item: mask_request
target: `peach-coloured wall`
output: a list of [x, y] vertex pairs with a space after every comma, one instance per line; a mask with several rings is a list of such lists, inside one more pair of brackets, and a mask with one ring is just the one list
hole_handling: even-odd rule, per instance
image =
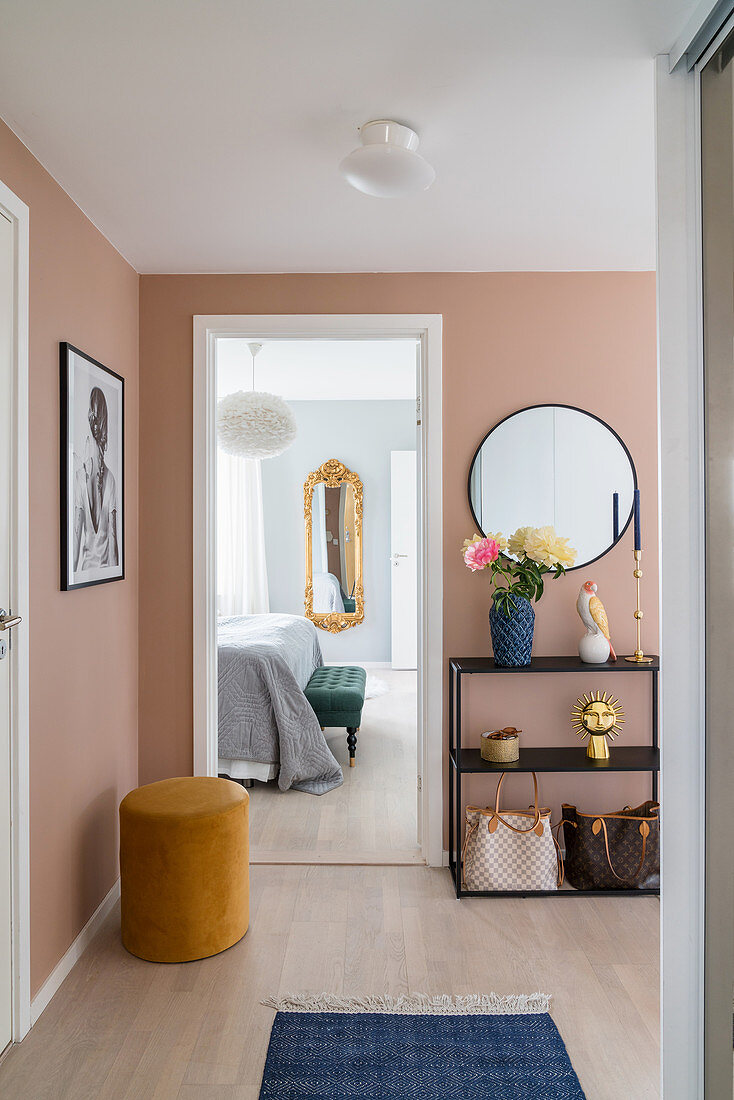
[[[30, 607], [26, 609], [30, 643], [31, 986], [35, 993], [112, 886], [118, 875], [117, 803], [137, 783], [138, 575], [138, 276], [4, 124], [0, 123], [0, 179], [30, 207]], [[126, 580], [64, 594], [59, 587], [59, 344], [66, 339], [121, 374], [126, 380]]]
[[[657, 454], [655, 296], [654, 273], [547, 273], [141, 276], [141, 483], [140, 782], [191, 772], [192, 762], [192, 317], [196, 314], [441, 313], [444, 327], [444, 389], [445, 655], [469, 655], [489, 652], [487, 617], [489, 599], [485, 580], [465, 570], [457, 549], [473, 527], [465, 493], [468, 467], [475, 446], [489, 427], [516, 408], [540, 402], [562, 402], [588, 409], [610, 422], [630, 447], [639, 472], [646, 537], [645, 580], [647, 649], [657, 646]], [[533, 679], [533, 691], [517, 693], [518, 680], [483, 679], [470, 686], [467, 715], [473, 739], [485, 728], [511, 724], [524, 728], [526, 743], [575, 743], [570, 731], [569, 708], [580, 691], [613, 683], [590, 672], [578, 677]], [[590, 574], [598, 582], [620, 654], [634, 648], [630, 534], [623, 544], [588, 570], [549, 584], [537, 614], [536, 653], [573, 653], [580, 631], [574, 605], [579, 584]], [[561, 797], [608, 808], [646, 796], [647, 782], [639, 777], [596, 777], [542, 777], [542, 798], [556, 806]], [[627, 743], [642, 741], [647, 731], [646, 677], [612, 678], [628, 709]], [[469, 797], [485, 804], [491, 795], [486, 780], [472, 782]], [[526, 791], [513, 776], [508, 795], [526, 802]]]

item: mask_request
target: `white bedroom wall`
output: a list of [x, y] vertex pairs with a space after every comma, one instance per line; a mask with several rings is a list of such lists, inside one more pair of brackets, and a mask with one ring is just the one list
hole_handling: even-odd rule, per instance
[[337, 458], [358, 474], [364, 485], [363, 557], [365, 600], [365, 622], [336, 636], [320, 630], [319, 635], [325, 661], [390, 662], [390, 451], [413, 449], [416, 445], [415, 402], [407, 400], [289, 401], [296, 417], [299, 437], [284, 455], [262, 462], [265, 536], [271, 611], [303, 615], [304, 585], [304, 554], [303, 485], [306, 476], [329, 458]]

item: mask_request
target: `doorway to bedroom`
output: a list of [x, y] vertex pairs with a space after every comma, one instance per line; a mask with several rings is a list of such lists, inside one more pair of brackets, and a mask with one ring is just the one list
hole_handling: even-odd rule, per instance
[[[216, 338], [216, 465], [217, 773], [249, 787], [251, 859], [255, 862], [422, 863], [420, 749], [418, 713], [419, 663], [419, 516], [421, 465], [419, 394], [421, 343], [419, 339], [293, 339], [251, 334]], [[243, 443], [242, 423], [256, 402], [276, 419], [276, 430], [255, 448]], [[251, 394], [276, 395], [286, 408], [266, 399]]]

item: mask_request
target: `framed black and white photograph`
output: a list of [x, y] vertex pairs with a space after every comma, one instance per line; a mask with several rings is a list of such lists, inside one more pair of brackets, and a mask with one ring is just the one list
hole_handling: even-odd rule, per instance
[[66, 342], [60, 344], [61, 387], [61, 589], [69, 590], [124, 579], [124, 380], [111, 370]]

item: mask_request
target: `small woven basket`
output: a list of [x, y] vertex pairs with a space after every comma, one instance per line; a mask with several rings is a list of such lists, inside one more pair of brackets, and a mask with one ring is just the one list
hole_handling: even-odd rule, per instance
[[480, 741], [480, 750], [482, 759], [492, 763], [504, 763], [519, 760], [519, 735], [522, 731], [509, 726], [504, 729], [492, 732], [482, 733]]

